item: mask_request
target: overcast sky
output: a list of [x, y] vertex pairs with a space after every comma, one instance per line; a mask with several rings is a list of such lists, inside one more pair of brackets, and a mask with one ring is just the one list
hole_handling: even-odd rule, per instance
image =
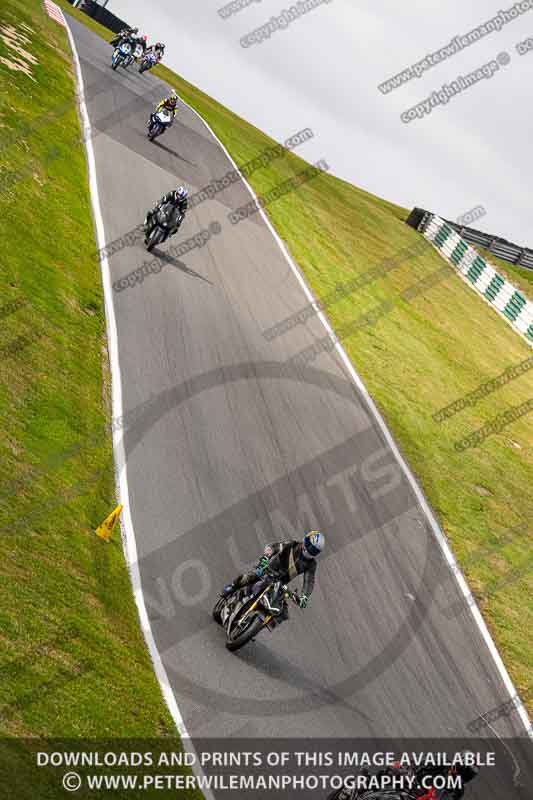
[[[228, 0], [109, 0], [108, 8], [129, 23], [143, 28], [149, 38], [167, 43], [165, 62], [179, 74], [279, 141], [308, 126], [316, 136], [297, 151], [310, 162], [325, 157], [333, 173], [356, 185], [406, 207], [421, 206], [451, 219], [481, 203], [488, 213], [477, 227], [533, 248], [531, 224], [532, 102], [533, 50], [520, 56], [515, 46], [533, 35], [533, 5], [507, 24], [390, 93], [379, 92], [378, 84], [497, 15], [500, 9], [512, 9], [512, 0], [410, 0], [327, 0], [259, 44], [241, 47], [240, 39], [289, 7], [294, 0], [256, 0], [225, 20], [217, 12]], [[511, 57], [493, 75], [460, 92], [445, 105], [438, 105], [428, 114], [405, 125], [399, 115], [459, 76], [470, 73], [504, 53]]]

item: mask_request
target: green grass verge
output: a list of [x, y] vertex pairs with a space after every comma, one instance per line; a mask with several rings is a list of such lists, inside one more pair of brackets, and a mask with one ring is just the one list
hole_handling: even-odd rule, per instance
[[0, 12], [1, 31], [28, 35], [23, 47], [34, 57], [30, 74], [11, 68], [15, 51], [0, 39], [0, 342], [0, 730], [5, 736], [118, 737], [166, 737], [175, 744], [176, 730], [162, 698], [141, 633], [118, 530], [108, 545], [94, 535], [94, 529], [115, 505], [111, 439], [107, 433], [109, 381], [100, 272], [96, 257], [85, 157], [76, 109], [70, 51], [65, 31], [45, 14], [41, 0], [6, 0]]
[[[533, 397], [533, 376], [531, 371], [440, 425], [432, 419], [434, 412], [531, 355], [531, 349], [455, 275], [407, 303], [398, 293], [442, 267], [444, 261], [430, 248], [420, 256], [409, 260], [374, 283], [328, 307], [327, 314], [337, 330], [385, 300], [394, 304], [393, 310], [374, 325], [359, 328], [344, 343], [420, 481], [464, 569], [484, 615], [517, 688], [524, 693], [533, 683], [533, 650], [529, 634], [533, 622], [530, 521], [533, 517], [533, 428], [530, 414], [511, 424], [479, 446], [458, 454], [453, 444], [509, 408]], [[318, 297], [419, 241], [419, 235], [403, 224], [407, 211], [325, 174], [272, 204], [267, 212]], [[267, 136], [161, 65], [155, 73], [174, 86], [181, 96], [207, 120], [238, 163], [244, 163], [273, 144]], [[257, 193], [263, 193], [300, 171], [304, 163], [292, 153], [255, 173], [250, 180]], [[78, 17], [96, 31], [99, 27], [81, 12]], [[508, 533], [516, 525], [522, 529]]]

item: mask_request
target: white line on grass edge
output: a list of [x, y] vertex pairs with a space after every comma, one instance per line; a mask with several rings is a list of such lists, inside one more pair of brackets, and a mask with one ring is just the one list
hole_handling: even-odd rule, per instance
[[[129, 492], [124, 443], [119, 431], [113, 431], [113, 443], [116, 465], [116, 477], [118, 498], [124, 507], [121, 517], [122, 539], [141, 627], [164, 699], [184, 744], [184, 748], [195, 755], [195, 765], [192, 769], [197, 778], [204, 777], [204, 772], [199, 768], [195, 749], [186, 727], [155, 642], [146, 607], [141, 583], [136, 542], [129, 504]], [[90, 193], [98, 246], [102, 255], [101, 264], [110, 366], [112, 378], [111, 385], [113, 419], [123, 417], [122, 392], [117, 331], [109, 264], [105, 250], [106, 241], [97, 183], [95, 159], [91, 136], [91, 126], [85, 99], [83, 76], [75, 41], [67, 21], [66, 27], [77, 75], [79, 106], [88, 165]], [[210, 800], [216, 800], [210, 790], [202, 788], [203, 795]]]
[[[368, 391], [330, 325], [324, 313], [319, 310], [317, 301], [281, 239], [263, 209], [259, 207], [259, 213], [274, 238], [308, 300], [317, 310], [317, 315], [329, 335], [335, 343], [335, 348], [355, 384], [365, 399], [367, 405], [404, 473], [428, 521], [463, 595], [467, 600], [473, 616], [503, 682], [511, 698], [518, 695], [477, 605], [472, 603], [470, 590], [441, 529], [413, 474], [404, 459]], [[134, 531], [128, 501], [128, 490], [124, 446], [118, 432], [114, 432], [114, 445], [116, 460], [125, 466], [118, 477], [119, 500], [124, 504], [122, 523], [125, 534], [125, 550], [142, 629], [165, 700], [181, 735], [193, 751], [190, 739], [154, 640], [142, 592]], [[112, 381], [112, 406], [114, 419], [123, 416], [116, 322], [112, 297], [109, 264], [106, 255], [101, 260], [104, 291]], [[91, 195], [99, 248], [105, 248], [105, 237], [97, 186], [94, 153], [91, 139], [84, 136], [87, 152]], [[90, 123], [84, 96], [82, 73], [74, 40], [67, 22], [66, 27], [74, 58], [80, 93], [80, 109], [85, 130], [90, 133]], [[257, 196], [228, 151], [209, 125], [194, 108], [180, 98], [183, 103], [198, 117], [219, 145], [237, 172], [253, 199], [257, 201]], [[524, 706], [520, 701], [517, 711], [528, 735], [533, 738], [533, 729]]]

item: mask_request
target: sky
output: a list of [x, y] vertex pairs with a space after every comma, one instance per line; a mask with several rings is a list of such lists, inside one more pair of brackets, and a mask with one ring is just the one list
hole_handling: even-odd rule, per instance
[[[297, 150], [310, 163], [324, 157], [334, 174], [362, 188], [408, 208], [420, 206], [451, 220], [481, 204], [487, 213], [474, 227], [533, 248], [530, 193], [532, 135], [531, 90], [533, 74], [533, 0], [523, 0], [519, 14], [510, 0], [412, 0], [405, 4], [394, 0], [311, 0], [315, 7], [293, 18], [284, 29], [275, 29], [267, 39], [243, 46], [241, 39], [297, 4], [299, 0], [239, 0], [242, 8], [225, 18], [217, 12], [228, 0], [109, 0], [107, 8], [132, 25], [140, 26], [150, 39], [166, 42], [165, 64], [281, 143], [297, 131], [310, 126], [315, 137]], [[506, 12], [489, 32], [387, 94], [377, 89], [384, 81], [492, 19], [502, 10]], [[447, 103], [437, 102], [407, 123], [400, 116], [448, 84], [489, 64], [484, 71], [486, 76], [469, 86], [460, 82]], [[530, 38], [531, 49], [520, 55], [516, 47]]]

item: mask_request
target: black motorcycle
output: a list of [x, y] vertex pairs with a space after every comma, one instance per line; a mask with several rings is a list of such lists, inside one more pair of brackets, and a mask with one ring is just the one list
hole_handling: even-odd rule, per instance
[[144, 227], [145, 237], [144, 241], [146, 249], [150, 252], [155, 246], [164, 242], [168, 237], [176, 232], [182, 222], [183, 216], [179, 210], [171, 203], [166, 203], [152, 215], [150, 220], [146, 222]]
[[227, 597], [220, 597], [213, 610], [213, 617], [216, 622], [224, 627], [226, 632], [226, 648], [231, 651], [237, 651], [254, 638], [265, 628], [272, 630], [288, 617], [287, 601], [290, 599], [299, 606], [300, 599], [299, 595], [291, 590], [272, 573], [268, 573], [259, 579], [257, 584], [240, 589]]

